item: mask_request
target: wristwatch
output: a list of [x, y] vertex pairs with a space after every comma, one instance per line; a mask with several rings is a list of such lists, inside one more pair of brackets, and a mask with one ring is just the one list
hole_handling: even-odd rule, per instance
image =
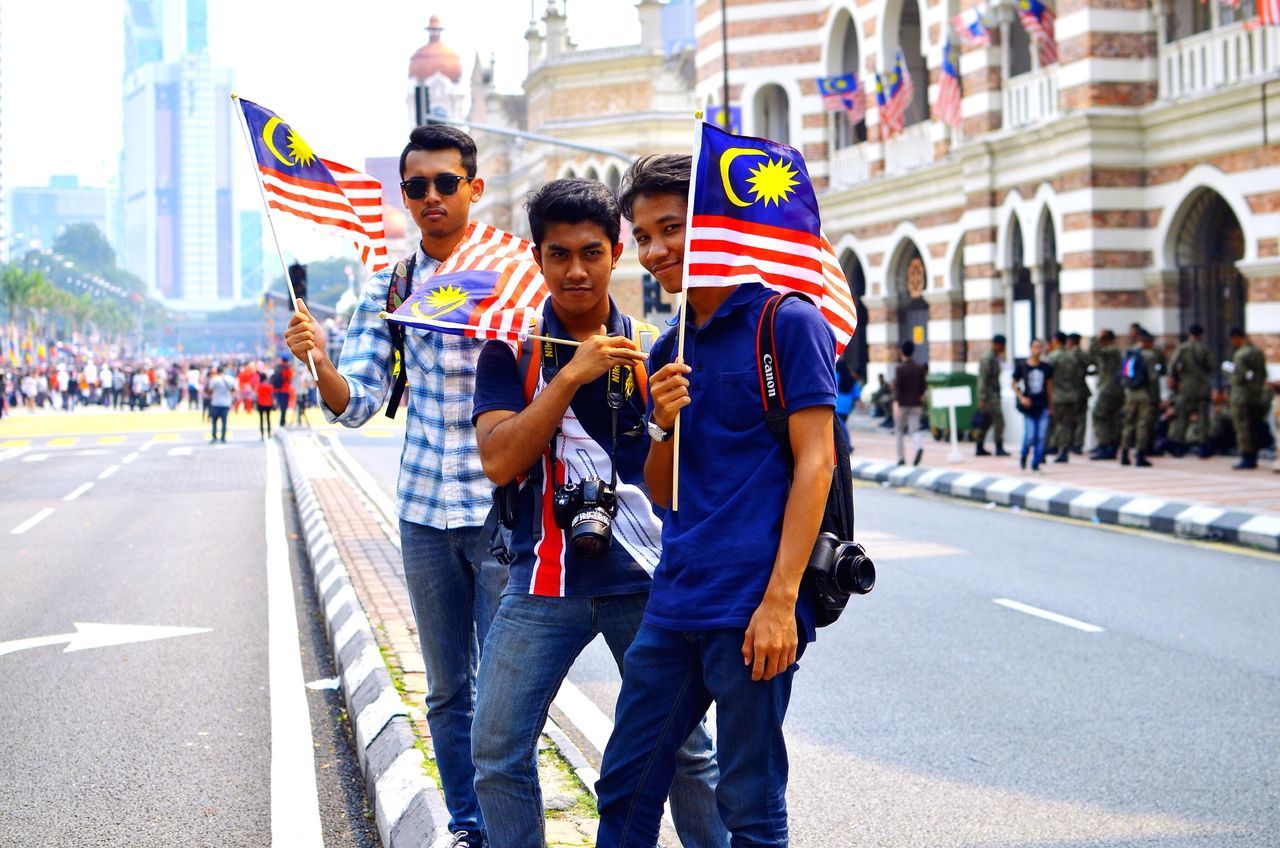
[[647, 422], [647, 431], [650, 438], [659, 443], [668, 441], [673, 436], [673, 431], [665, 429], [650, 418]]

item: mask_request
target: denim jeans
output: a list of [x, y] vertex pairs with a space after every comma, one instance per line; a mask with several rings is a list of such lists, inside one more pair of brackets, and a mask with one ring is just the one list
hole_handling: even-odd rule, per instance
[[657, 844], [663, 802], [671, 785], [677, 746], [714, 700], [717, 707], [717, 742], [720, 778], [716, 791], [720, 818], [729, 831], [733, 848], [752, 846], [788, 846], [785, 792], [789, 772], [782, 727], [797, 665], [767, 681], [753, 681], [741, 653], [744, 630], [676, 632], [644, 624], [626, 655], [626, 671], [616, 709], [616, 724], [603, 758], [601, 778], [597, 784], [600, 814], [597, 848], [653, 848]]
[[221, 422], [221, 441], [225, 442], [229, 407], [223, 406], [210, 406], [211, 433], [211, 439], [218, 439], [219, 422]]
[[480, 530], [479, 526], [443, 530], [401, 520], [400, 529], [405, 576], [425, 667], [428, 691], [425, 703], [436, 761], [450, 818], [449, 830], [478, 834], [484, 832], [474, 788], [474, 770], [471, 760], [471, 733], [477, 668], [481, 649], [501, 591], [506, 581], [506, 568], [487, 556], [477, 569], [471, 564]]
[[273, 394], [274, 404], [280, 413], [279, 427], [282, 428], [286, 427], [286, 420], [287, 416], [289, 395], [287, 391], [275, 391]]
[[[561, 598], [512, 593], [504, 596], [488, 636], [480, 668], [479, 695], [472, 742], [476, 774], [476, 788], [484, 814], [488, 843], [495, 848], [535, 848], [545, 845], [543, 804], [536, 768], [536, 744], [547, 718], [548, 708], [575, 659], [597, 634], [603, 634], [625, 680], [624, 659], [641, 623], [648, 592], [617, 596]], [[684, 848], [726, 848], [729, 842], [716, 809], [715, 787], [718, 773], [712, 742], [698, 714], [672, 748], [673, 773], [677, 758], [680, 766], [673, 785], [669, 774], [658, 802], [659, 813], [671, 787], [672, 814]]]
[[1024, 430], [1020, 456], [1025, 459], [1033, 447], [1032, 462], [1033, 469], [1044, 463], [1046, 442], [1049, 420], [1049, 413], [1046, 409], [1035, 415], [1023, 411], [1024, 421]]

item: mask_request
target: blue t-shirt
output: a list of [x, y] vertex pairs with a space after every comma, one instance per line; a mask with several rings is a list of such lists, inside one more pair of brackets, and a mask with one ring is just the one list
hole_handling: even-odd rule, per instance
[[[682, 411], [678, 510], [668, 513], [663, 524], [663, 548], [645, 615], [646, 622], [661, 628], [683, 631], [745, 628], [762, 599], [774, 566], [789, 489], [787, 462], [779, 440], [766, 425], [756, 353], [756, 335], [762, 308], [774, 292], [759, 284], [740, 285], [701, 328], [687, 324], [684, 357], [693, 370], [689, 376], [691, 403]], [[819, 405], [835, 406], [835, 340], [829, 325], [812, 304], [793, 298], [782, 303], [774, 322], [781, 388], [788, 412]], [[676, 328], [663, 335], [651, 351], [649, 369], [651, 375], [675, 358]], [[796, 609], [810, 641], [814, 635], [813, 600], [802, 590]]]
[[[643, 469], [650, 443], [643, 424], [644, 405], [633, 378], [625, 383], [630, 393], [618, 411], [618, 506], [610, 549], [602, 558], [577, 557], [555, 521], [550, 499], [554, 488], [547, 484], [551, 465], [549, 451], [520, 486], [516, 524], [512, 532], [512, 560], [506, 593], [526, 593], [549, 596], [606, 596], [648, 591], [660, 547], [660, 525], [644, 488]], [[612, 437], [612, 415], [605, 396], [609, 380], [606, 374], [576, 391], [555, 442], [557, 482], [569, 479], [579, 482], [589, 471], [610, 483], [608, 455]], [[523, 383], [511, 344], [492, 340], [482, 349], [477, 364], [473, 422], [484, 413], [495, 410], [522, 411], [526, 406]], [[544, 311], [545, 335], [569, 339], [548, 303]], [[629, 324], [612, 303], [608, 325], [610, 334], [628, 335]], [[555, 345], [561, 369], [570, 362], [576, 347]], [[532, 368], [541, 367], [541, 360], [535, 356]], [[566, 459], [577, 470], [566, 472]], [[535, 534], [535, 520], [541, 531]]]

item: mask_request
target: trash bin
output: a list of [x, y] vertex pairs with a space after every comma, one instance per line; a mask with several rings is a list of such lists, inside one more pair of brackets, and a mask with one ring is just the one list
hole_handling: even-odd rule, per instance
[[[969, 387], [970, 391], [970, 404], [956, 407], [956, 419], [959, 440], [964, 440], [969, 437], [972, 426], [972, 419], [977, 403], [976, 391], [977, 381], [976, 375], [962, 372], [927, 374], [927, 384], [931, 397], [933, 388]], [[938, 441], [950, 437], [950, 420], [948, 407], [935, 407], [930, 396], [928, 418], [930, 431]]]

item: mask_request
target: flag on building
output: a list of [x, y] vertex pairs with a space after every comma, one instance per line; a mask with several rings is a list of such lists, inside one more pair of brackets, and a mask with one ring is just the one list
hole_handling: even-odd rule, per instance
[[1016, 0], [1019, 17], [1025, 29], [1037, 43], [1041, 66], [1047, 66], [1058, 62], [1058, 55], [1055, 37], [1054, 12], [1038, 0]]
[[1280, 26], [1280, 0], [1257, 0], [1258, 24], [1264, 26]]
[[722, 106], [712, 105], [707, 108], [707, 120], [711, 123], [733, 133], [742, 133], [742, 111], [740, 106], [729, 106], [727, 114]]
[[535, 326], [548, 293], [539, 269], [533, 258], [531, 243], [494, 227], [472, 221], [458, 246], [429, 279], [428, 284], [410, 295], [387, 319], [410, 326], [473, 338], [518, 341], [527, 336]]
[[962, 123], [961, 90], [959, 75], [951, 59], [950, 40], [944, 42], [937, 98], [934, 108], [934, 113], [936, 117], [954, 129], [959, 129]]
[[866, 108], [865, 92], [859, 84], [855, 71], [837, 76], [819, 78], [818, 83], [825, 111], [845, 112], [849, 124], [855, 125], [864, 120]]
[[244, 118], [267, 202], [268, 210], [282, 212], [320, 227], [340, 232], [352, 239], [362, 264], [372, 273], [388, 266], [382, 211], [382, 187], [378, 180], [353, 168], [319, 157], [298, 133], [273, 112], [242, 98], [236, 98]]
[[877, 105], [880, 121], [882, 138], [887, 139], [902, 131], [904, 126], [903, 115], [896, 108], [898, 104], [889, 97], [879, 73], [875, 73], [875, 89]]
[[952, 18], [952, 23], [961, 39], [969, 46], [989, 46], [991, 42], [991, 34], [980, 6], [972, 6]]
[[822, 232], [817, 199], [804, 162], [798, 150], [769, 140], [732, 135], [709, 124], [699, 124], [694, 149], [689, 203], [690, 227], [686, 252], [685, 288], [761, 282], [778, 291], [803, 293], [817, 305], [834, 330], [838, 353], [847, 345], [857, 326], [856, 311], [850, 289], [832, 248]]
[[905, 117], [914, 100], [915, 88], [909, 68], [904, 60], [901, 50], [896, 55], [894, 71], [891, 79], [890, 96], [891, 103], [896, 101], [897, 105], [894, 107], [900, 116], [900, 122], [905, 124]]

